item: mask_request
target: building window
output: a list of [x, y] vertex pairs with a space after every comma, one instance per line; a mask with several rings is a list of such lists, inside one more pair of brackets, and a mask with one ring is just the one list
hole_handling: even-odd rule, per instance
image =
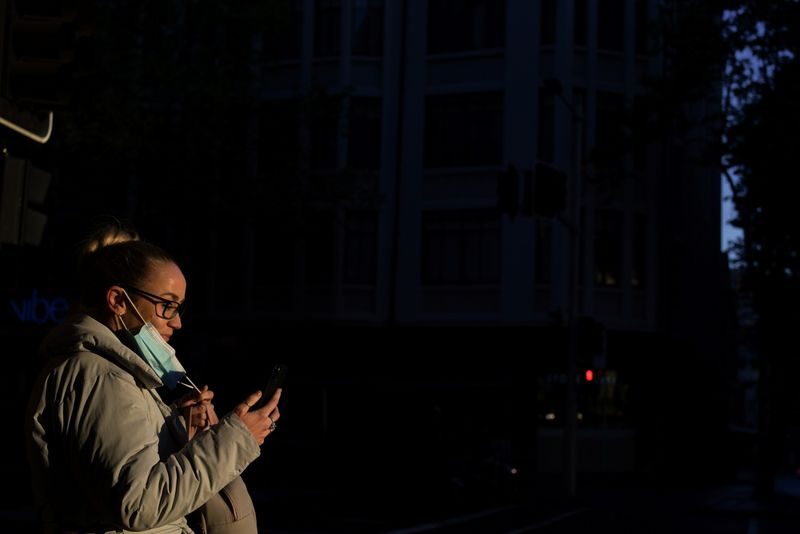
[[287, 311], [291, 309], [295, 267], [295, 239], [297, 234], [293, 231], [292, 224], [288, 218], [280, 219], [270, 214], [269, 218], [259, 220], [259, 226], [254, 239], [254, 260], [253, 299], [255, 309], [265, 311]]
[[501, 257], [500, 252], [500, 216], [496, 210], [449, 210], [423, 212], [422, 229], [422, 264], [421, 275], [423, 285], [459, 285], [494, 284], [499, 282]]
[[585, 47], [588, 45], [588, 0], [575, 0], [574, 7], [574, 16], [573, 41], [576, 46]]
[[384, 0], [354, 0], [353, 9], [352, 32], [352, 52], [354, 56], [377, 57], [383, 57]]
[[365, 97], [351, 97], [350, 102], [348, 132], [348, 166], [355, 169], [375, 170], [379, 169], [381, 149], [381, 108], [382, 102], [381, 98]]
[[584, 167], [586, 163], [588, 151], [588, 138], [586, 124], [586, 91], [584, 88], [574, 87], [572, 93], [572, 97], [570, 114], [573, 121], [573, 148], [581, 174], [585, 174]]
[[377, 250], [377, 213], [373, 211], [352, 211], [347, 213], [345, 223], [344, 277], [344, 283], [351, 284], [374, 285], [376, 280]]
[[633, 262], [631, 276], [631, 285], [633, 289], [645, 289], [647, 280], [646, 273], [646, 260], [647, 256], [646, 249], [647, 221], [647, 217], [645, 213], [636, 213], [634, 217], [633, 242], [633, 252], [632, 250]]
[[534, 251], [535, 255], [535, 283], [539, 285], [548, 285], [552, 283], [552, 258], [553, 242], [552, 233], [553, 231], [552, 222], [540, 218], [536, 220], [535, 235], [535, 247]]
[[242, 290], [244, 289], [241, 274], [241, 267], [243, 263], [243, 231], [241, 222], [233, 218], [219, 220], [216, 227], [218, 237], [216, 241], [216, 250], [213, 251], [217, 258], [224, 258], [224, 260], [215, 262], [215, 267], [213, 287], [215, 305], [221, 309], [234, 309], [243, 304]]
[[322, 210], [311, 213], [305, 224], [305, 280], [307, 285], [313, 287], [327, 287], [332, 285], [335, 268], [336, 234], [335, 213], [331, 210]]
[[537, 156], [540, 161], [553, 163], [555, 155], [555, 96], [552, 91], [542, 87], [539, 92], [538, 146], [538, 152]]
[[502, 164], [503, 138], [503, 94], [499, 92], [428, 96], [426, 102], [425, 147], [425, 162], [427, 167], [489, 166]]
[[624, 51], [625, 17], [625, 0], [598, 0], [597, 10], [598, 16], [598, 48], [609, 51], [620, 52]]
[[625, 148], [625, 130], [623, 120], [625, 113], [624, 95], [617, 93], [598, 91], [597, 98], [595, 141], [595, 146], [591, 156], [599, 175], [616, 178], [620, 177], [623, 167]]
[[649, 27], [648, 0], [635, 0], [635, 53], [642, 55], [646, 55], [649, 50]]
[[299, 120], [299, 109], [297, 100], [276, 100], [265, 102], [261, 107], [259, 115], [259, 122], [258, 153], [260, 174], [269, 180], [276, 176], [282, 175], [296, 171], [301, 158], [298, 132]]
[[428, 53], [439, 54], [501, 48], [505, 47], [505, 0], [433, 0], [428, 2]]
[[594, 280], [596, 286], [607, 287], [620, 287], [623, 258], [623, 213], [616, 210], [598, 209], [595, 213], [595, 234], [594, 245], [595, 273]]
[[323, 91], [314, 93], [309, 97], [308, 110], [309, 139], [310, 147], [310, 166], [313, 171], [327, 171], [337, 169], [338, 163], [339, 117], [341, 112], [342, 98], [337, 95], [329, 95]]
[[633, 110], [631, 115], [632, 119], [632, 139], [633, 161], [633, 168], [637, 173], [644, 174], [647, 168], [647, 155], [648, 131], [649, 111], [647, 108], [647, 100], [643, 97], [635, 97]]
[[293, 0], [286, 2], [275, 2], [271, 8], [273, 12], [272, 24], [263, 34], [263, 51], [264, 57], [267, 61], [282, 60], [298, 60], [301, 56], [301, 51], [303, 14], [300, 0]]
[[547, 46], [555, 44], [556, 30], [556, 24], [557, 20], [556, 13], [556, 0], [541, 0], [540, 5], [540, 44]]
[[341, 0], [315, 0], [314, 43], [314, 57], [318, 58], [338, 56], [340, 52], [341, 36]]

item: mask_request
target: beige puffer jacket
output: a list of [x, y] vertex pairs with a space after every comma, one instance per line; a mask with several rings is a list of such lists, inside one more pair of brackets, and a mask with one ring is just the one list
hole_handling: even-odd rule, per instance
[[202, 505], [239, 475], [260, 453], [259, 446], [239, 417], [232, 413], [223, 417], [218, 424], [186, 443], [170, 431], [170, 419], [175, 415], [154, 390], [163, 384], [142, 358], [122, 344], [108, 328], [87, 315], [80, 315], [53, 330], [41, 347], [48, 360], [32, 390], [25, 427], [34, 493], [46, 531], [71, 530], [94, 532], [125, 532], [130, 531], [166, 534], [191, 532], [184, 517]]

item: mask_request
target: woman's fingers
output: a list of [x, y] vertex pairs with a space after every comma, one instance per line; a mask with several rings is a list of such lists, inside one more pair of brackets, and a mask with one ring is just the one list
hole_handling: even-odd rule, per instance
[[251, 411], [250, 409], [261, 396], [260, 392], [255, 393], [246, 399], [246, 401], [238, 406], [235, 412], [243, 421], [259, 445], [263, 444], [265, 438], [276, 429], [275, 421], [281, 416], [277, 407], [281, 392], [279, 388], [263, 407]]
[[262, 407], [258, 409], [259, 412], [263, 412], [263, 416], [268, 416], [277, 408], [280, 397], [282, 392], [282, 388], [278, 388], [275, 392], [271, 399], [268, 400], [266, 404]]
[[260, 399], [261, 395], [261, 391], [256, 391], [248, 396], [245, 400], [235, 407], [234, 412], [241, 417], [248, 413], [252, 407]]

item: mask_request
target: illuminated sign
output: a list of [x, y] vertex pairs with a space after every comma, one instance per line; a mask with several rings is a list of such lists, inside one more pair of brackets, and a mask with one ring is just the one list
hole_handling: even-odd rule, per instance
[[29, 323], [43, 324], [48, 322], [57, 323], [61, 322], [66, 316], [69, 306], [67, 299], [60, 297], [49, 299], [39, 297], [36, 289], [33, 289], [30, 297], [17, 301], [13, 299], [9, 299], [9, 303], [20, 322]]

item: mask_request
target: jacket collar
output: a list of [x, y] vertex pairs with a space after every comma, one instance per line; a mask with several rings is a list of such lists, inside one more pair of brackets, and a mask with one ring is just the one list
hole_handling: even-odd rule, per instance
[[42, 344], [41, 350], [46, 357], [69, 353], [85, 351], [102, 355], [130, 373], [149, 390], [162, 386], [163, 382], [142, 357], [122, 343], [115, 333], [91, 316], [84, 313], [80, 313], [67, 319], [63, 324], [55, 328], [45, 339]]

